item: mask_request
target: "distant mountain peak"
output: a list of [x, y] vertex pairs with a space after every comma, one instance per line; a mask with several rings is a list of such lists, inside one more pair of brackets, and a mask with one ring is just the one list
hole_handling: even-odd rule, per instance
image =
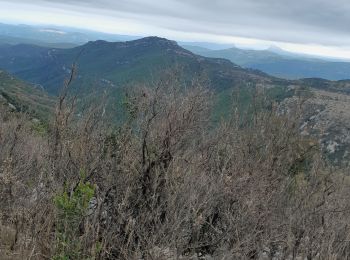
[[176, 41], [168, 40], [168, 39], [155, 36], [150, 36], [127, 42], [130, 43], [146, 45], [153, 45], [164, 46], [168, 46], [179, 47], [179, 46]]
[[96, 46], [106, 44], [112, 43], [104, 40], [97, 40], [95, 41], [90, 41], [85, 45], [91, 45]]
[[144, 37], [133, 41], [153, 41], [151, 42], [162, 41], [173, 42], [175, 41], [168, 40], [168, 39], [157, 36], [148, 36]]
[[148, 36], [150, 37], [145, 37], [140, 39], [122, 42], [110, 42], [103, 40], [90, 41], [86, 44], [89, 46], [109, 45], [118, 44], [124, 44], [130, 46], [145, 46], [143, 47], [150, 46], [157, 46], [170, 47], [181, 48], [177, 43], [176, 41], [168, 40], [169, 39], [153, 36]]
[[276, 53], [285, 53], [286, 51], [279, 47], [275, 45], [271, 45], [270, 47], [265, 50]]

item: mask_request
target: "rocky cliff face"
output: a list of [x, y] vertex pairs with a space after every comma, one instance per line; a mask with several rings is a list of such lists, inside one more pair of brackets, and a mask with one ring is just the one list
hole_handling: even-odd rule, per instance
[[[330, 160], [337, 165], [342, 164], [342, 165], [347, 164], [350, 158], [350, 95], [345, 91], [335, 91], [334, 89], [326, 90], [319, 90], [312, 87], [310, 97], [308, 97], [302, 107], [302, 122], [300, 128], [300, 130], [303, 135], [308, 135], [317, 138], [323, 151]], [[299, 101], [297, 97], [293, 97], [285, 100], [282, 104], [282, 106], [289, 107]]]

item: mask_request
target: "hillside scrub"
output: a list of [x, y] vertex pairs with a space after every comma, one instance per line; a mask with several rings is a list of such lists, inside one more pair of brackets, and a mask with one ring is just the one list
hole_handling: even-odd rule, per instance
[[299, 111], [303, 103], [302, 97], [292, 113], [284, 114], [261, 93], [257, 92], [246, 110], [240, 111], [238, 101], [233, 103], [230, 116], [218, 124], [213, 125], [210, 119], [213, 95], [199, 80], [185, 86], [173, 76], [168, 75], [151, 86], [138, 86], [129, 91], [124, 103], [129, 118], [123, 124], [111, 127], [104, 120], [102, 107], [91, 108], [78, 118], [74, 117], [75, 101], [67, 95], [70, 79], [66, 84], [58, 101], [55, 118], [49, 125], [47, 133], [38, 132], [26, 115], [11, 112], [1, 106], [0, 121], [0, 188], [1, 204], [0, 227], [0, 259], [185, 259], [209, 256], [219, 259], [283, 259], [300, 257], [304, 259], [346, 259], [350, 257], [350, 227], [349, 177], [339, 170], [335, 172], [323, 161], [316, 141], [299, 135]]

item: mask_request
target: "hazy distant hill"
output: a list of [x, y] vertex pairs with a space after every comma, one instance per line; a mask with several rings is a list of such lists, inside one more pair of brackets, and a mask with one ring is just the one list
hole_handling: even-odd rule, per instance
[[53, 43], [45, 42], [38, 40], [33, 39], [29, 39], [17, 37], [6, 36], [0, 35], [0, 45], [7, 45], [30, 44], [44, 47], [57, 48], [71, 48], [76, 47], [80, 44], [71, 43], [57, 42]]
[[133, 36], [109, 34], [86, 30], [66, 27], [61, 27], [57, 26], [53, 27], [37, 26], [5, 24], [0, 23], [0, 44], [34, 44], [47, 47], [72, 47], [84, 44], [90, 41], [101, 39], [113, 41], [123, 41], [136, 39], [140, 37]]
[[290, 79], [307, 78], [322, 78], [332, 80], [350, 79], [350, 62], [330, 61], [309, 57], [304, 57], [300, 55], [294, 55], [290, 53], [281, 51], [277, 51], [273, 49], [265, 50], [245, 50], [237, 48], [233, 48], [220, 50], [212, 50], [201, 47], [193, 46], [183, 46], [194, 53], [207, 57], [225, 58], [243, 67], [257, 69], [274, 76]]

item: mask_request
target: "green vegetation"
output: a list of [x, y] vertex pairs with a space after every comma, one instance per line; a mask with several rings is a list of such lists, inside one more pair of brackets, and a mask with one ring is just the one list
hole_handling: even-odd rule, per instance
[[89, 183], [78, 182], [79, 183], [71, 194], [71, 196], [68, 191], [64, 191], [64, 192], [55, 196], [54, 201], [57, 211], [56, 236], [56, 243], [55, 255], [51, 258], [55, 260], [81, 259], [85, 257], [80, 253], [82, 245], [79, 240], [79, 225], [83, 220], [86, 215], [89, 205], [89, 203], [95, 194], [94, 187]]
[[[248, 85], [234, 90], [228, 89], [217, 94], [215, 98], [213, 113], [213, 121], [219, 121], [224, 118], [224, 119], [228, 119], [229, 115], [229, 111], [235, 108], [241, 111], [247, 111], [248, 115], [253, 112], [250, 106], [254, 101], [254, 98], [257, 92], [257, 87], [253, 87]], [[296, 95], [295, 91], [283, 86], [275, 86], [277, 87], [272, 87], [262, 90], [266, 99], [270, 101], [269, 106], [273, 102], [279, 103], [288, 98], [292, 97]], [[236, 104], [236, 107], [233, 107], [233, 104]]]
[[54, 99], [50, 97], [43, 91], [33, 86], [18, 79], [3, 71], [0, 71], [0, 93], [2, 100], [0, 98], [0, 102], [6, 103], [18, 112], [24, 112], [29, 114], [34, 117], [41, 119], [47, 120], [49, 116], [53, 114]]

